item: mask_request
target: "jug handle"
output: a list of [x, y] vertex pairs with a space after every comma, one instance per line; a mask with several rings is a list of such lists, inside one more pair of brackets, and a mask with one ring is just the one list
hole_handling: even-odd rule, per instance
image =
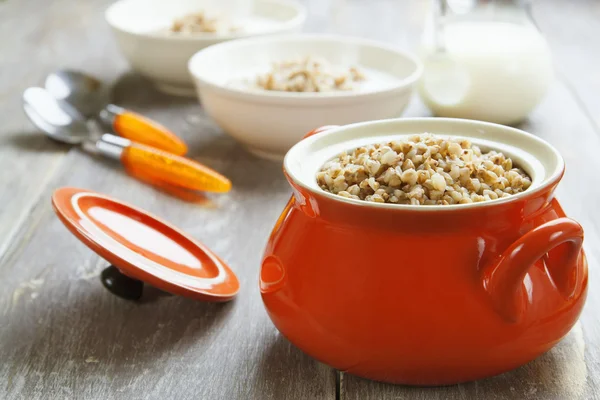
[[491, 299], [494, 307], [501, 316], [511, 323], [516, 323], [520, 321], [524, 308], [519, 294], [519, 290], [528, 271], [534, 263], [554, 248], [562, 244], [569, 244], [564, 257], [555, 269], [548, 272], [556, 288], [566, 299], [574, 295], [577, 285], [570, 285], [571, 277], [576, 277], [575, 283], [581, 278], [576, 271], [578, 258], [582, 249], [583, 237], [583, 230], [580, 224], [569, 218], [562, 217], [545, 223], [531, 230], [517, 240], [489, 266], [484, 270], [483, 279], [483, 284]]

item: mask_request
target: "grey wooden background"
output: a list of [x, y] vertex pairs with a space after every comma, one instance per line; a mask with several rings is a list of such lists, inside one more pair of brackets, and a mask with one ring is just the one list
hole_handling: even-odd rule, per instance
[[[301, 353], [278, 334], [263, 309], [257, 286], [258, 266], [265, 241], [290, 192], [278, 164], [253, 158], [209, 120], [195, 101], [159, 95], [141, 78], [129, 72], [102, 18], [109, 0], [0, 0], [0, 399], [278, 399], [600, 399], [600, 278], [597, 271], [600, 254], [600, 210], [598, 206], [600, 159], [600, 1], [538, 0], [533, 13], [551, 45], [559, 75], [549, 94], [522, 127], [553, 143], [566, 158], [567, 172], [557, 194], [568, 214], [584, 224], [590, 269], [590, 294], [581, 320], [560, 344], [536, 361], [502, 376], [462, 385], [436, 388], [416, 388], [381, 384], [338, 373]], [[25, 87], [42, 83], [46, 73], [63, 66], [82, 69], [114, 82], [114, 101], [165, 123], [189, 142], [192, 157], [230, 176], [235, 186], [230, 194], [212, 197], [212, 207], [187, 204], [129, 178], [118, 166], [48, 140], [30, 125], [21, 110], [20, 96]], [[210, 246], [228, 262], [240, 277], [242, 287], [238, 300], [228, 304], [207, 304], [176, 297], [149, 296], [139, 305], [116, 298], [101, 286], [98, 276], [106, 263], [68, 233], [52, 212], [49, 197], [55, 188], [68, 185], [89, 188], [131, 202], [171, 221]], [[411, 49], [416, 45], [426, 10], [425, 0], [306, 0], [310, 10], [306, 31], [327, 31], [370, 37]], [[405, 115], [429, 115], [416, 98]]]

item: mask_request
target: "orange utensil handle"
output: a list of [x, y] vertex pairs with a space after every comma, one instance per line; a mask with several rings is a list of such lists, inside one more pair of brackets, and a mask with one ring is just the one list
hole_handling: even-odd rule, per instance
[[123, 137], [135, 142], [143, 144], [172, 153], [176, 155], [183, 155], [188, 151], [186, 143], [178, 137], [164, 126], [141, 115], [114, 105], [109, 105], [101, 113], [101, 118], [106, 122], [112, 125], [114, 131]]
[[125, 168], [135, 176], [141, 173], [148, 180], [155, 180], [167, 184], [179, 187], [193, 190], [215, 192], [228, 192], [231, 188], [231, 182], [225, 177], [213, 170], [203, 165], [192, 160], [143, 145], [133, 143], [123, 149], [121, 154], [120, 159]]
[[496, 311], [508, 321], [514, 323], [520, 320], [523, 309], [522, 299], [519, 295], [519, 290], [527, 273], [537, 260], [556, 247], [564, 243], [569, 243], [562, 259], [562, 264], [549, 271], [552, 279], [560, 293], [568, 299], [574, 293], [581, 278], [581, 271], [577, 271], [577, 261], [581, 253], [583, 238], [583, 230], [580, 224], [571, 219], [563, 217], [545, 223], [533, 229], [514, 242], [494, 263], [484, 270], [483, 280], [485, 288], [489, 294]]
[[125, 169], [131, 176], [139, 180], [152, 186], [162, 192], [179, 199], [191, 203], [199, 204], [210, 207], [215, 206], [210, 199], [203, 193], [205, 192], [191, 190], [172, 185], [173, 184], [166, 183], [152, 176], [148, 176], [145, 170], [141, 170], [131, 167]]

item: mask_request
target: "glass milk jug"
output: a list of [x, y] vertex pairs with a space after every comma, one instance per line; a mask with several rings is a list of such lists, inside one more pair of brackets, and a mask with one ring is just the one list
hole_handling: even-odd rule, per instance
[[424, 33], [421, 54], [424, 65], [424, 73], [419, 85], [419, 91], [425, 103], [436, 116], [475, 119], [504, 124], [514, 124], [523, 120], [542, 99], [553, 77], [551, 54], [545, 40], [531, 20], [527, 1], [511, 0], [434, 0], [432, 13]]

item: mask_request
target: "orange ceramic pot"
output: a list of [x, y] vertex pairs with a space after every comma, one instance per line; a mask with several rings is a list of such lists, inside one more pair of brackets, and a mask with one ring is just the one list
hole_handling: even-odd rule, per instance
[[[267, 245], [260, 273], [260, 289], [265, 306], [274, 324], [291, 342], [311, 356], [342, 371], [380, 381], [417, 385], [444, 385], [484, 378], [513, 369], [541, 355], [563, 338], [575, 323], [585, 302], [588, 278], [586, 258], [582, 250], [583, 231], [578, 223], [566, 217], [553, 193], [564, 172], [564, 163], [558, 152], [543, 140], [517, 129], [475, 121], [425, 118], [378, 121], [333, 128], [303, 140], [289, 151], [284, 162], [284, 169], [294, 193], [275, 226]], [[407, 134], [423, 133], [466, 137], [484, 149], [497, 149], [510, 156], [532, 177], [532, 186], [524, 192], [506, 199], [463, 205], [439, 206], [410, 206], [373, 203], [347, 199], [324, 192], [317, 186], [315, 175], [320, 166], [341, 151]]]

